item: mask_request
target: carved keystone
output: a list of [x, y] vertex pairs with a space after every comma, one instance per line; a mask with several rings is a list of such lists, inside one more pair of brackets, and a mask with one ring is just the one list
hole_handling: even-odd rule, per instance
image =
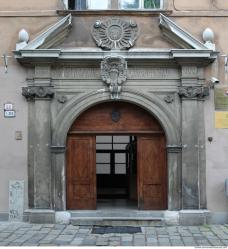
[[111, 99], [118, 99], [122, 88], [122, 84], [127, 80], [127, 63], [123, 57], [106, 57], [101, 63], [101, 77], [104, 82], [109, 86], [109, 90], [111, 94]]

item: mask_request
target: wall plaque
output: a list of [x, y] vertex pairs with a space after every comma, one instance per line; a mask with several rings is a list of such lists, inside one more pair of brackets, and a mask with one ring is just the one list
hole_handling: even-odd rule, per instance
[[228, 111], [222, 111], [218, 112], [215, 112], [215, 128], [226, 129], [228, 129]]
[[224, 87], [216, 87], [214, 91], [215, 109], [216, 110], [228, 111], [228, 86]]
[[10, 181], [9, 184], [9, 220], [12, 221], [21, 221], [23, 220], [24, 204], [24, 181], [20, 181], [16, 180], [14, 181]]

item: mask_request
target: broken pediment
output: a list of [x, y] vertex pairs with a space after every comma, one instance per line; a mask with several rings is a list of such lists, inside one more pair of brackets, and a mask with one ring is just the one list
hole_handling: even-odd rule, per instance
[[179, 26], [169, 18], [165, 16], [162, 14], [160, 14], [160, 21], [159, 26], [164, 36], [165, 37], [179, 48], [186, 49], [208, 49], [206, 46], [193, 36], [189, 33]]
[[[74, 59], [76, 61], [90, 60], [97, 61], [103, 60], [104, 56], [111, 56], [104, 53], [115, 53], [123, 57], [127, 60], [147, 60], [156, 61], [161, 60], [165, 61], [174, 60], [183, 60], [184, 58], [193, 60], [197, 63], [206, 64], [210, 63], [217, 58], [217, 52], [205, 45], [179, 26], [169, 18], [161, 14], [159, 18], [159, 25], [157, 17], [146, 18], [146, 17], [135, 16], [131, 19], [126, 17], [115, 17], [115, 22], [109, 22], [110, 17], [101, 18], [106, 21], [98, 21], [96, 14], [92, 17], [82, 16], [72, 18], [70, 14], [63, 18], [34, 39], [28, 43], [22, 39], [16, 51], [14, 51], [15, 56], [19, 61], [28, 63], [39, 58], [43, 58], [43, 60], [54, 59], [60, 59], [63, 61]], [[104, 35], [109, 35], [111, 42], [105, 43]], [[93, 35], [95, 24], [99, 24], [95, 33]], [[117, 41], [120, 36], [122, 44]], [[21, 36], [27, 37], [24, 31]], [[122, 30], [122, 26], [128, 27]], [[119, 31], [124, 30], [123, 34]], [[103, 26], [105, 23], [107, 27]]]
[[28, 43], [26, 43], [26, 41], [21, 40], [21, 44], [22, 42], [22, 48], [19, 42], [16, 47], [26, 50], [43, 49], [49, 49], [59, 45], [63, 42], [69, 33], [72, 25], [72, 19], [71, 15], [68, 15], [56, 23], [39, 35], [34, 39]]
[[[106, 18], [103, 20], [96, 20], [96, 16], [93, 21], [84, 22], [86, 17], [82, 20], [76, 17], [75, 16], [73, 21], [70, 14], [53, 25], [30, 42], [26, 43], [22, 46], [18, 46], [18, 50], [22, 49], [26, 50], [37, 49], [64, 48], [91, 47], [97, 46], [105, 49], [107, 48], [103, 45], [103, 47], [98, 43], [103, 43], [104, 38], [99, 38], [98, 32], [95, 33], [98, 29], [102, 36], [110, 31], [113, 36], [113, 31], [118, 31], [117, 26], [124, 31], [124, 34], [117, 34], [121, 36], [120, 42], [125, 43], [126, 37], [130, 36], [127, 49], [134, 46], [138, 48], [173, 48], [174, 43], [175, 48], [190, 49], [208, 49], [205, 45], [179, 26], [169, 18], [160, 13], [159, 24], [157, 26], [157, 17], [152, 18], [152, 22], [146, 24], [145, 19], [136, 17], [133, 19], [120, 18], [115, 18], [115, 22], [114, 24], [110, 21], [114, 18]], [[94, 28], [97, 23], [103, 24], [98, 28]], [[67, 38], [72, 26], [73, 24], [71, 35]], [[162, 38], [162, 34], [168, 42], [168, 43]], [[138, 40], [135, 46], [136, 37]], [[126, 28], [126, 23], [130, 25]], [[119, 45], [120, 49], [124, 47]], [[139, 28], [139, 31], [134, 31]], [[88, 26], [84, 27], [86, 23]]]

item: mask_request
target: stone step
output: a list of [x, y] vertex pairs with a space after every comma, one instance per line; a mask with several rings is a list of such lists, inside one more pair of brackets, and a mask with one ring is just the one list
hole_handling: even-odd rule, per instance
[[130, 210], [110, 210], [112, 211], [106, 210], [80, 210], [76, 211], [70, 211], [72, 219], [74, 217], [133, 217], [131, 218], [139, 217], [143, 217], [152, 218], [150, 217], [157, 218], [155, 217], [163, 218], [164, 216], [164, 211], [148, 211]]
[[91, 211], [85, 210], [87, 211], [72, 211], [71, 214], [71, 219], [70, 221], [72, 225], [87, 225], [108, 226], [161, 226], [165, 225], [163, 212], [159, 211], [107, 211], [103, 211], [97, 210]]
[[100, 226], [164, 226], [165, 223], [163, 218], [159, 217], [154, 218], [140, 217], [134, 217], [136, 218], [130, 217], [74, 217], [70, 219], [70, 224], [79, 226], [77, 225]]

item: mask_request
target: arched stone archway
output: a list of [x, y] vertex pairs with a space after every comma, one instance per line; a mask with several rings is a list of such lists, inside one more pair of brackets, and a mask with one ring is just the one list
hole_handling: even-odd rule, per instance
[[[52, 140], [52, 163], [54, 171], [53, 172], [53, 191], [54, 195], [53, 204], [56, 210], [66, 210], [66, 177], [65, 173], [66, 165], [65, 150], [67, 134], [69, 129], [74, 121], [79, 115], [92, 106], [103, 102], [110, 101], [110, 97], [108, 92], [102, 92], [96, 91], [88, 95], [84, 95], [80, 98], [72, 98], [62, 110], [59, 114], [55, 122]], [[167, 154], [168, 176], [168, 210], [176, 210], [180, 208], [180, 197], [178, 189], [180, 189], [180, 162], [179, 151], [180, 153], [179, 143], [180, 139], [178, 130], [179, 130], [178, 126], [171, 112], [157, 96], [143, 94], [138, 92], [131, 91], [126, 89], [122, 94], [120, 100], [121, 101], [127, 102], [138, 105], [147, 111], [157, 119], [160, 123], [165, 132], [167, 140]]]

